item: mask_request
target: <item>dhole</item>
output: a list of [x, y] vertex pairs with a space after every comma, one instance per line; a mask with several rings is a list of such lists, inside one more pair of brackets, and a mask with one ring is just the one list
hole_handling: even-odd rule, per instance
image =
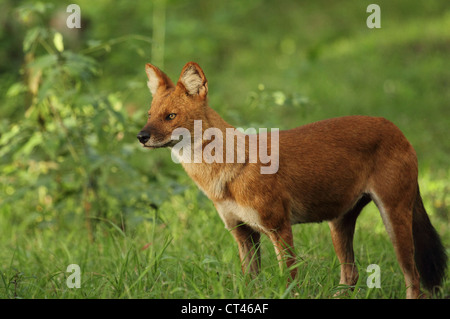
[[[420, 297], [419, 280], [430, 292], [442, 284], [447, 264], [447, 257], [439, 237], [432, 225], [424, 208], [418, 186], [418, 165], [414, 149], [399, 129], [387, 119], [365, 116], [349, 116], [325, 120], [279, 132], [279, 170], [274, 174], [260, 174], [261, 162], [253, 163], [181, 163], [187, 173], [213, 202], [220, 216], [237, 241], [243, 271], [258, 272], [260, 268], [260, 233], [266, 234], [274, 245], [280, 265], [287, 264], [293, 279], [296, 275], [295, 258], [291, 224], [328, 221], [335, 250], [341, 265], [340, 284], [355, 285], [359, 276], [354, 262], [353, 239], [356, 219], [365, 205], [373, 200], [377, 206], [394, 247], [405, 280], [407, 299]], [[207, 97], [208, 90], [207, 79], [198, 64], [191, 62], [184, 66], [177, 84], [173, 84], [167, 75], [151, 64], [146, 65], [148, 85], [153, 97], [147, 123], [137, 137], [144, 147], [151, 148], [172, 147], [178, 142], [170, 138], [175, 128], [184, 127], [192, 132], [194, 120], [202, 120], [204, 130], [214, 127], [222, 131], [225, 140], [225, 130], [232, 127], [208, 106]], [[199, 147], [203, 147], [211, 141], [203, 140]]]

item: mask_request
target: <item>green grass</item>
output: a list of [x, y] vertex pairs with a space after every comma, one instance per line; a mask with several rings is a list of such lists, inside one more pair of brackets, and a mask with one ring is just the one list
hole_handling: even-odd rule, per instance
[[[327, 224], [298, 225], [294, 227], [295, 244], [298, 257], [298, 281], [292, 286], [286, 287], [287, 273], [279, 269], [274, 250], [266, 237], [262, 242], [262, 272], [255, 278], [241, 274], [236, 244], [207, 200], [202, 196], [198, 196], [196, 188], [189, 188], [184, 194], [175, 196], [158, 210], [159, 218], [152, 215], [137, 225], [127, 234], [106, 221], [101, 221], [97, 229], [95, 242], [89, 242], [87, 233], [83, 228], [54, 232], [51, 228], [24, 233], [14, 227], [3, 227], [2, 232], [3, 238], [13, 238], [3, 243], [0, 297], [5, 298], [333, 298], [334, 294], [342, 289], [347, 292], [340, 298], [405, 298], [403, 276], [397, 264], [394, 252], [385, 231], [378, 213], [372, 204], [364, 210], [359, 220], [355, 237], [355, 251], [360, 278], [355, 290], [351, 291], [339, 286], [339, 264], [334, 253]], [[379, 264], [381, 271], [381, 289], [367, 288], [366, 281], [369, 274], [365, 271], [369, 264]], [[65, 272], [68, 264], [78, 264], [81, 269], [81, 288], [67, 288], [66, 281], [71, 272]], [[7, 216], [2, 212], [2, 226]], [[438, 228], [446, 226], [437, 222]]]

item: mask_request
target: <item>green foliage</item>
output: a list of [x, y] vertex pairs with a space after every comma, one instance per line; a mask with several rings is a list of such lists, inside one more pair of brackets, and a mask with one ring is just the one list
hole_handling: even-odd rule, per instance
[[[450, 77], [450, 13], [446, 0], [432, 0], [417, 6], [408, 1], [378, 1], [382, 11], [382, 29], [370, 30], [365, 25], [367, 2], [343, 3], [332, 1], [192, 1], [168, 0], [108, 3], [80, 0], [83, 28], [71, 31], [65, 27], [66, 11], [60, 1], [5, 1], [0, 4], [0, 73], [0, 190], [0, 298], [331, 298], [338, 290], [339, 264], [335, 257], [326, 224], [296, 226], [294, 230], [299, 272], [298, 285], [286, 287], [287, 272], [280, 271], [270, 241], [263, 239], [263, 272], [254, 279], [241, 274], [236, 245], [222, 223], [213, 206], [164, 150], [146, 151], [141, 149], [135, 137], [145, 121], [150, 95], [145, 85], [144, 63], [154, 62], [176, 81], [183, 64], [194, 59], [203, 67], [209, 82], [210, 105], [237, 127], [262, 127], [286, 129], [320, 119], [351, 114], [383, 115], [398, 125], [414, 146], [419, 158], [419, 181], [425, 205], [447, 248], [449, 241], [450, 180], [448, 130], [450, 123], [448, 81]], [[340, 296], [346, 298], [404, 298], [404, 282], [393, 251], [376, 208], [370, 204], [358, 221], [355, 242], [355, 252], [361, 277], [355, 290]], [[367, 264], [378, 263], [382, 271], [382, 289], [370, 289], [365, 285]], [[73, 263], [80, 265], [82, 272], [82, 289], [68, 289], [66, 267]]]
[[[15, 120], [2, 122], [2, 135], [0, 139], [1, 154], [2, 187], [7, 196], [2, 203], [20, 210], [32, 209], [34, 218], [27, 216], [28, 227], [67, 227], [74, 216], [84, 216], [89, 235], [93, 239], [93, 225], [98, 218], [108, 218], [126, 228], [124, 215], [130, 202], [138, 202], [141, 195], [134, 190], [142, 184], [134, 182], [139, 173], [128, 163], [134, 147], [124, 141], [124, 135], [132, 124], [124, 108], [120, 92], [101, 91], [94, 80], [101, 73], [96, 59], [88, 55], [64, 49], [63, 35], [39, 23], [24, 34], [23, 49], [26, 61], [23, 70], [25, 80], [12, 84], [6, 96], [12, 99], [22, 99], [25, 105], [12, 111], [10, 117]], [[27, 14], [44, 14], [49, 7], [38, 4], [18, 8], [19, 13], [27, 10]], [[118, 188], [116, 183], [121, 183], [123, 187]]]

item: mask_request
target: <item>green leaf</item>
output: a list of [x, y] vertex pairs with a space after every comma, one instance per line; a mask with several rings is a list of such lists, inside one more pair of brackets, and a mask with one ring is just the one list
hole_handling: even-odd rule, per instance
[[66, 60], [63, 66], [64, 70], [72, 77], [78, 80], [86, 80], [90, 78], [98, 73], [97, 63], [96, 60], [90, 57], [68, 51], [64, 51], [62, 54]]
[[57, 61], [58, 61], [57, 55], [53, 54], [47, 54], [37, 58], [32, 62], [30, 66], [34, 69], [36, 69], [36, 73], [39, 70], [44, 70], [48, 69], [53, 68], [57, 65]]
[[41, 133], [37, 132], [36, 133], [32, 135], [24, 145], [20, 151], [20, 153], [23, 157], [23, 155], [28, 156], [32, 151], [35, 147], [43, 142], [42, 135]]
[[0, 141], [0, 157], [2, 157], [12, 150], [15, 145], [12, 141], [21, 133], [20, 126], [16, 124], [14, 124], [10, 129], [1, 134]]
[[53, 39], [53, 42], [55, 47], [59, 52], [63, 52], [64, 50], [63, 37], [60, 32], [55, 32]]
[[47, 32], [44, 28], [40, 27], [36, 27], [27, 31], [27, 32], [24, 38], [23, 45], [23, 50], [24, 52], [28, 52], [31, 48], [34, 43], [41, 37], [41, 38], [46, 37], [47, 33]]
[[17, 82], [10, 86], [6, 94], [6, 96], [10, 98], [18, 95], [27, 91], [27, 89], [26, 85], [22, 82]]

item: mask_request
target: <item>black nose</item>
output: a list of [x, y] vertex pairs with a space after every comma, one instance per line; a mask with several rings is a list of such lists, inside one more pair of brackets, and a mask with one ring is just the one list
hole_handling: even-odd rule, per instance
[[145, 131], [142, 131], [138, 133], [137, 137], [140, 142], [140, 143], [144, 144], [150, 139], [150, 135], [149, 133]]

